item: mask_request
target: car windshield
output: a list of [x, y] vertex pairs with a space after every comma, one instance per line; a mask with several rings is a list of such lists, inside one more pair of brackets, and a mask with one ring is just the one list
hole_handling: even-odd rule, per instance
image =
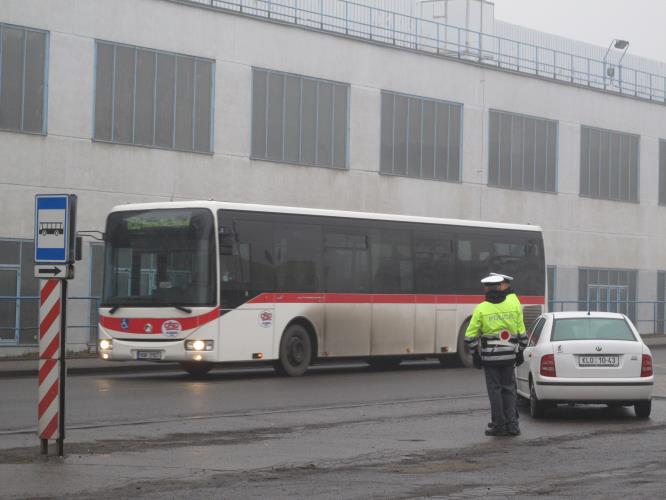
[[555, 320], [551, 341], [588, 340], [613, 340], [636, 341], [632, 331], [626, 321], [620, 318], [616, 319], [612, 318], [568, 318]]
[[107, 221], [103, 306], [139, 307], [144, 306], [197, 306], [214, 305], [216, 295], [214, 221], [212, 213], [204, 209], [189, 208], [118, 212], [110, 214]]

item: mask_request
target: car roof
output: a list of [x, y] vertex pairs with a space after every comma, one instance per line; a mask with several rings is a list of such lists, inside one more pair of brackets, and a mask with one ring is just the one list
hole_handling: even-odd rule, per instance
[[564, 319], [587, 318], [594, 318], [617, 319], [626, 319], [626, 315], [619, 313], [608, 312], [580, 311], [568, 311], [564, 312], [556, 312], [546, 313], [554, 319]]

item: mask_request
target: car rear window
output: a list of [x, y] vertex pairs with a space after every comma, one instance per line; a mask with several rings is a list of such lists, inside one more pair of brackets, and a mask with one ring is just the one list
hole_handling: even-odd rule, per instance
[[637, 341], [625, 319], [595, 318], [572, 318], [570, 319], [557, 319], [554, 324], [554, 329], [550, 341], [587, 340], [614, 340]]

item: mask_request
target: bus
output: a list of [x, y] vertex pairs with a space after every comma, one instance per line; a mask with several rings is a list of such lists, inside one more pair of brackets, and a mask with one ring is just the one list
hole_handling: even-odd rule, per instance
[[271, 364], [282, 375], [301, 376], [311, 364], [334, 360], [362, 360], [373, 366], [388, 367], [409, 359], [438, 359], [444, 364], [455, 361], [469, 367], [472, 357], [465, 351], [463, 336], [474, 306], [484, 299], [479, 280], [492, 271], [512, 276], [524, 310], [526, 324], [544, 311], [546, 277], [542, 231], [538, 226], [222, 202], [202, 201], [118, 205], [106, 220], [103, 295], [99, 311], [99, 353], [103, 359], [179, 362], [188, 374], [204, 375], [218, 363]]

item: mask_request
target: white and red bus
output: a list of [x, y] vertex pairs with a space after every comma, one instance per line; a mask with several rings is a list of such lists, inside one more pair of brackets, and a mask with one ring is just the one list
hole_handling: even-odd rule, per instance
[[542, 234], [540, 227], [446, 219], [203, 201], [124, 205], [114, 208], [107, 219], [103, 300], [100, 307], [99, 350], [103, 359], [126, 360], [179, 361], [187, 372], [203, 375], [219, 362], [273, 363], [277, 371], [293, 376], [302, 375], [311, 364], [331, 359], [362, 360], [374, 365], [394, 365], [406, 359], [458, 357], [464, 364], [470, 363], [461, 339], [474, 306], [483, 300], [479, 279], [491, 271], [511, 275], [525, 309], [526, 323], [543, 312], [545, 301], [545, 266]]

